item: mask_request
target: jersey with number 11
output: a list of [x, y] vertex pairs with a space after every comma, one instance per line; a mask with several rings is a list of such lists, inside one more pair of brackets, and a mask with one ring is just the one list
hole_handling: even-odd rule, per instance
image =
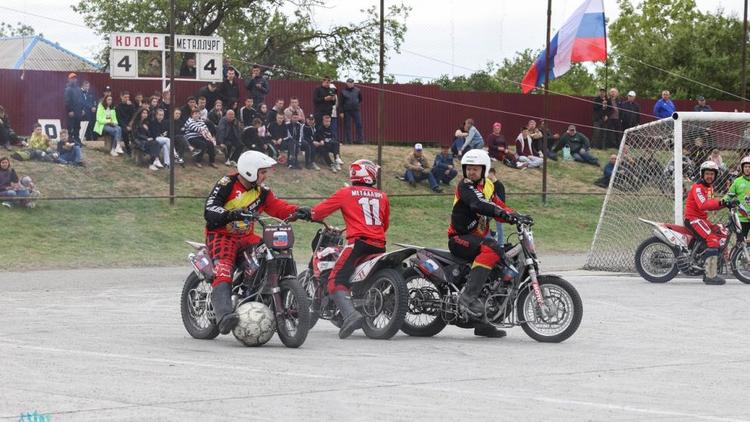
[[386, 238], [385, 234], [389, 224], [389, 201], [385, 193], [373, 187], [365, 186], [348, 186], [340, 189], [327, 199], [312, 208], [313, 220], [320, 221], [340, 209], [345, 220], [347, 240], [351, 242], [357, 239], [365, 239], [385, 244]]

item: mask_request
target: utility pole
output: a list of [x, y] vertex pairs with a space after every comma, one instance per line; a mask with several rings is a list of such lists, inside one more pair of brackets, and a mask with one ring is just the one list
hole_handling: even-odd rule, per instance
[[382, 157], [383, 135], [384, 137], [383, 128], [384, 86], [384, 0], [380, 0], [380, 40], [379, 63], [379, 82], [378, 105], [378, 165], [381, 169], [378, 175], [377, 185], [378, 189], [382, 189]]
[[548, 0], [547, 15], [546, 47], [545, 54], [545, 71], [544, 84], [544, 112], [545, 132], [543, 138], [543, 172], [542, 189], [543, 193], [542, 198], [544, 206], [547, 204], [547, 185], [548, 161], [547, 152], [548, 148], [547, 141], [548, 136], [551, 132], [548, 121], [549, 115], [548, 93], [550, 60], [550, 40], [551, 30], [552, 0]]
[[170, 95], [170, 100], [168, 108], [168, 112], [170, 137], [170, 166], [169, 185], [170, 205], [174, 206], [175, 201], [175, 133], [174, 110], [174, 104], [176, 100], [176, 89], [174, 81], [175, 65], [175, 0], [170, 0], [170, 77], [169, 91]]
[[741, 68], [742, 73], [741, 78], [742, 104], [742, 108], [743, 112], [748, 111], [746, 110], [747, 86], [747, 49], [748, 19], [748, 0], [744, 0], [744, 16], [743, 21], [742, 64]]

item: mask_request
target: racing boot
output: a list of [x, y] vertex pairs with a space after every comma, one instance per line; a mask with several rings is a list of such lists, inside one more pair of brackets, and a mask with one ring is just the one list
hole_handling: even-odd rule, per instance
[[497, 328], [490, 324], [476, 324], [474, 331], [474, 335], [479, 336], [491, 338], [501, 338], [506, 336], [506, 332]]
[[227, 334], [239, 323], [239, 315], [234, 311], [231, 299], [231, 283], [221, 283], [213, 288], [211, 298], [212, 304], [219, 330], [221, 334]]
[[339, 332], [339, 338], [344, 339], [348, 337], [356, 330], [361, 328], [364, 320], [363, 315], [354, 308], [351, 298], [343, 291], [336, 291], [333, 295], [333, 299], [337, 306], [341, 312], [344, 319]]
[[471, 315], [478, 318], [484, 314], [484, 304], [478, 300], [478, 297], [490, 272], [489, 268], [478, 266], [471, 269], [468, 280], [459, 298], [459, 304], [463, 306], [467, 311]]
[[708, 255], [705, 262], [705, 273], [703, 278], [703, 282], [708, 285], [724, 285], [725, 281], [723, 278], [718, 276], [718, 251], [714, 249], [707, 250], [706, 256]]

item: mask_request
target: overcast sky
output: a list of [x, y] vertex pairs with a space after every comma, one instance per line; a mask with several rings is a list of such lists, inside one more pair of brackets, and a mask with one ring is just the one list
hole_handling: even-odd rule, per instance
[[[397, 75], [398, 81], [407, 81], [417, 76], [437, 77], [443, 74], [467, 74], [476, 69], [484, 68], [488, 61], [500, 62], [504, 58], [513, 56], [515, 52], [527, 48], [542, 48], [545, 41], [547, 0], [405, 0], [413, 9], [407, 21], [408, 30], [401, 54], [392, 56], [385, 72]], [[47, 38], [76, 53], [89, 58], [103, 46], [103, 42], [89, 29], [85, 28], [82, 17], [69, 7], [77, 2], [70, 0], [13, 0], [0, 3], [0, 20], [11, 23], [22, 22], [32, 26]], [[377, 0], [327, 0], [329, 7], [316, 12], [315, 20], [319, 26], [326, 27], [332, 24], [344, 24], [359, 16], [359, 10], [377, 4]], [[554, 32], [584, 0], [554, 0], [552, 22]], [[713, 11], [720, 5], [728, 12], [741, 16], [743, 0], [697, 0], [700, 10]], [[618, 14], [616, 0], [604, 0], [606, 17], [614, 20]], [[454, 64], [444, 64], [419, 56], [427, 56]], [[7, 8], [19, 10], [20, 14]]]

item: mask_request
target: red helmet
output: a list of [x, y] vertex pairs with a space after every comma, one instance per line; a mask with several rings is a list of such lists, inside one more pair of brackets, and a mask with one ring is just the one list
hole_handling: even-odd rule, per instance
[[353, 184], [359, 183], [369, 185], [374, 185], [376, 182], [379, 169], [379, 166], [369, 160], [361, 159], [354, 162], [350, 165], [350, 170], [349, 174], [350, 180]]

